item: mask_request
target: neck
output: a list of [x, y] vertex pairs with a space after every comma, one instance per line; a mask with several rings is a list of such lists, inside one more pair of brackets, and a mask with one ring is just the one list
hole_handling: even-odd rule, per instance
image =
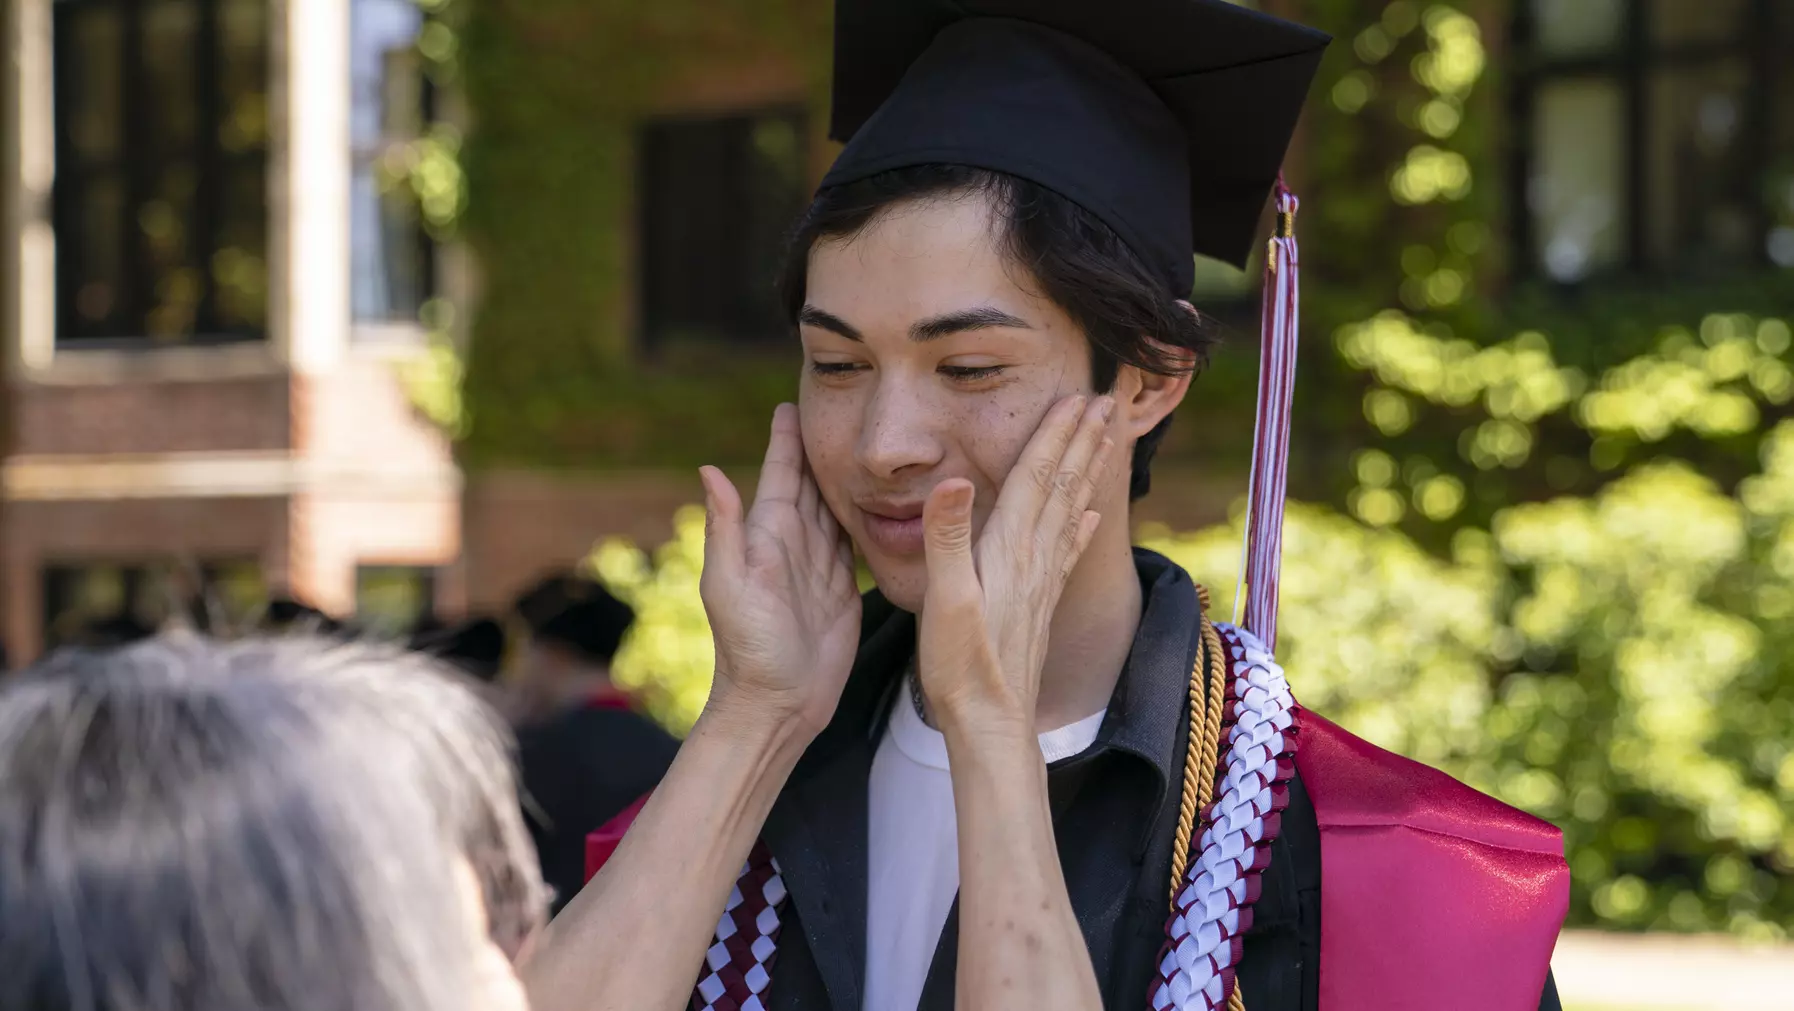
[[1121, 509], [1121, 522], [1104, 521], [1066, 584], [1052, 622], [1036, 710], [1036, 728], [1042, 732], [1065, 726], [1103, 710], [1109, 703], [1136, 634], [1143, 607], [1139, 578], [1133, 559], [1127, 512]]

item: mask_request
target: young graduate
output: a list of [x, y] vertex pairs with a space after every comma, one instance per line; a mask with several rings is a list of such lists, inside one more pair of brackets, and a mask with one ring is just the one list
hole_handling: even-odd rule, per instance
[[[798, 488], [763, 489], [744, 531], [739, 497], [718, 471], [705, 471], [715, 541], [777, 547], [837, 521], [867, 560], [879, 589], [848, 612], [761, 567], [707, 564], [704, 587], [723, 681], [846, 683], [831, 714], [778, 794], [716, 934], [692, 1002], [696, 1008], [946, 1009], [984, 967], [965, 963], [964, 931], [1002, 938], [982, 914], [993, 865], [1028, 855], [976, 843], [964, 825], [991, 801], [977, 744], [1023, 722], [1037, 737], [1064, 886], [1105, 1008], [1130, 1009], [1556, 1008], [1548, 962], [1569, 894], [1558, 832], [1434, 771], [1374, 748], [1296, 706], [1275, 660], [1275, 584], [1295, 312], [1294, 201], [1276, 180], [1326, 38], [1302, 27], [1215, 0], [842, 0], [838, 9], [834, 135], [847, 144], [797, 232], [784, 293], [806, 357], [798, 411], [777, 418], [768, 469], [805, 468]], [[1253, 481], [1245, 627], [1215, 624], [1203, 593], [1172, 562], [1129, 546], [1128, 502], [1147, 492], [1152, 454], [1208, 351], [1209, 336], [1188, 304], [1194, 253], [1243, 264], [1272, 190], [1278, 194]], [[1038, 533], [1005, 507], [1026, 488], [1078, 488], [1079, 476], [1041, 467], [1037, 444], [1085, 396], [1125, 465], [1090, 476], [1096, 524], [1052, 609], [1017, 576], [1041, 550]], [[970, 509], [966, 551], [982, 588], [982, 622], [945, 649], [931, 632], [965, 601], [937, 591], [948, 565], [941, 516]], [[578, 1007], [577, 946], [602, 944], [574, 904], [536, 979], [537, 1008]], [[777, 511], [779, 501], [815, 496], [828, 508], [812, 521]], [[809, 716], [830, 691], [802, 695]]]

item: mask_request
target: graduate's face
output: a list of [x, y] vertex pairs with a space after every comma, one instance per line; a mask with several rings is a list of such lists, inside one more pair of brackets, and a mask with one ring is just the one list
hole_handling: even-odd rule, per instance
[[896, 205], [851, 237], [819, 242], [811, 252], [800, 332], [805, 358], [799, 405], [807, 457], [824, 498], [862, 552], [885, 596], [900, 607], [919, 610], [926, 582], [921, 531], [922, 504], [935, 484], [949, 477], [967, 478], [975, 487], [974, 535], [982, 529], [1006, 477], [1049, 408], [1064, 395], [1093, 392], [1089, 343], [1060, 307], [1030, 289], [1030, 278], [1004, 256], [987, 200], [979, 196], [952, 196]]

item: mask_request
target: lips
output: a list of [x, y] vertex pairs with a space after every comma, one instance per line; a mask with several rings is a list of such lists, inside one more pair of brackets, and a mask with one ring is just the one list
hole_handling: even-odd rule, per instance
[[917, 555], [924, 552], [922, 509], [921, 503], [866, 502], [858, 505], [865, 534], [872, 546], [887, 554], [896, 555]]

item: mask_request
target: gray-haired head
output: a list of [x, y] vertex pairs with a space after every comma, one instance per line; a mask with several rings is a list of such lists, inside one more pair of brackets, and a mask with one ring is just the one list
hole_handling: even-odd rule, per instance
[[[253, 1008], [286, 1011], [432, 1011], [478, 1007], [492, 943], [513, 955], [540, 922], [546, 899], [520, 815], [506, 732], [467, 686], [415, 655], [361, 645], [298, 639], [219, 643], [177, 634], [108, 654], [64, 652], [0, 688], [0, 1011], [220, 1011]], [[490, 935], [480, 934], [477, 904], [462, 883], [470, 866], [479, 884]]]

